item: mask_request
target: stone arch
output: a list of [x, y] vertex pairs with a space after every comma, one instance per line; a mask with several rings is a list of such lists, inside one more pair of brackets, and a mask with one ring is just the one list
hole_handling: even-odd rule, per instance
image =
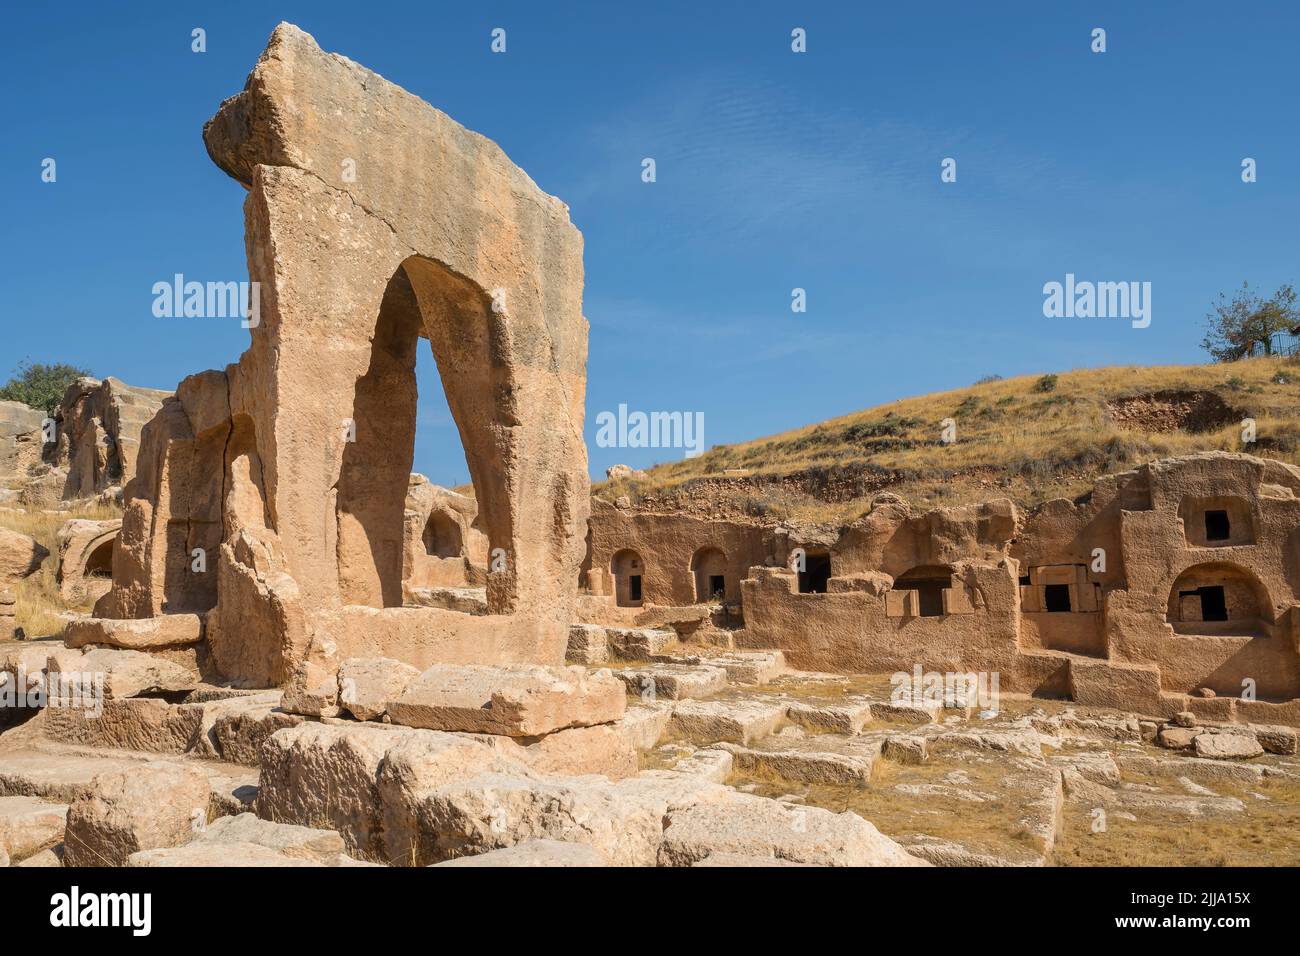
[[1173, 583], [1168, 600], [1166, 620], [1178, 631], [1194, 632], [1206, 629], [1226, 628], [1235, 632], [1244, 629], [1253, 632], [1272, 622], [1271, 604], [1266, 587], [1252, 572], [1232, 562], [1206, 562], [1185, 568]]
[[690, 569], [693, 573], [695, 584], [695, 603], [704, 603], [727, 599], [727, 584], [726, 577], [727, 559], [725, 553], [718, 548], [711, 546], [704, 546], [697, 550], [691, 560]]
[[[340, 595], [344, 604], [390, 607], [401, 606], [403, 523], [408, 480], [414, 454], [415, 420], [418, 393], [415, 375], [416, 350], [423, 338], [431, 347], [451, 413], [459, 431], [479, 509], [476, 521], [492, 547], [515, 540], [507, 470], [517, 465], [503, 455], [504, 437], [518, 422], [511, 371], [501, 359], [505, 348], [504, 315], [493, 310], [491, 296], [465, 277], [426, 257], [409, 256], [391, 277], [384, 292], [371, 345], [369, 368], [356, 382], [352, 419], [341, 424], [344, 446], [336, 496], [337, 544]], [[515, 606], [517, 576], [511, 554], [506, 553], [504, 570], [487, 577], [488, 612], [507, 613]], [[460, 530], [439, 522], [432, 530], [435, 537], [455, 543], [454, 553], [441, 553], [452, 545], [437, 545], [439, 557], [460, 556], [465, 545]]]
[[610, 572], [614, 579], [616, 604], [620, 606], [633, 607], [641, 606], [645, 603], [644, 584], [645, 565], [639, 553], [631, 549], [621, 549], [611, 557]]
[[87, 557], [83, 572], [84, 577], [101, 578], [112, 578], [112, 563], [117, 534], [114, 533], [95, 545]]
[[116, 520], [102, 521], [74, 519], [59, 529], [59, 555], [56, 574], [61, 596], [70, 604], [93, 603], [112, 588], [113, 563], [121, 522]]

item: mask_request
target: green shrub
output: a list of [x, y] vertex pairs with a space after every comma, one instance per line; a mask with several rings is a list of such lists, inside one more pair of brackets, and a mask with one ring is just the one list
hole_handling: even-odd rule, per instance
[[85, 369], [61, 363], [55, 364], [33, 363], [24, 360], [16, 367], [14, 376], [0, 389], [0, 400], [16, 401], [52, 414], [69, 386], [79, 378], [89, 376], [89, 372]]

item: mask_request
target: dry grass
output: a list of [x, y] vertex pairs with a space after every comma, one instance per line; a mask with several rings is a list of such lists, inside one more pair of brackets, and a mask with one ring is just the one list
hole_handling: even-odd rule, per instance
[[[1039, 842], [1023, 825], [1025, 803], [1041, 794], [1009, 782], [1018, 776], [1009, 772], [1008, 761], [967, 753], [951, 754], [913, 766], [880, 759], [874, 763], [870, 785], [864, 788], [832, 785], [800, 785], [753, 776], [737, 776], [729, 782], [749, 786], [758, 795], [774, 797], [795, 793], [805, 805], [841, 812], [849, 809], [868, 820], [883, 834], [906, 842], [921, 835], [960, 846], [974, 853], [1024, 863], [1042, 855]], [[909, 794], [896, 789], [903, 785], [935, 788], [921, 795]], [[964, 773], [964, 782], [956, 783], [950, 777], [956, 770]]]
[[[1241, 799], [1247, 809], [1241, 814], [1191, 817], [1177, 812], [1152, 809], [1133, 813], [1139, 819], [1131, 821], [1114, 812], [1108, 814], [1105, 832], [1093, 833], [1089, 805], [1067, 802], [1053, 859], [1057, 866], [1294, 866], [1300, 859], [1300, 778], [1276, 777], [1253, 783], [1220, 782], [1209, 786], [1217, 795]], [[1124, 773], [1124, 779], [1131, 783], [1144, 783], [1167, 792], [1179, 792], [1171, 779]]]
[[[740, 470], [755, 479], [801, 474], [821, 481], [853, 476], [872, 485], [872, 492], [849, 496], [794, 493], [776, 486], [746, 483], [735, 491], [747, 513], [825, 521], [850, 520], [864, 511], [871, 493], [885, 487], [921, 505], [955, 504], [1006, 496], [1028, 507], [1054, 497], [1076, 497], [1088, 491], [1096, 475], [1127, 469], [1151, 459], [1208, 450], [1246, 451], [1300, 464], [1300, 362], [1293, 358], [1257, 358], [1226, 364], [1085, 369], [1058, 374], [1052, 391], [1037, 390], [1038, 376], [1026, 376], [906, 399], [767, 438], [712, 449], [700, 457], [656, 466], [646, 478], [605, 482], [595, 489], [608, 499], [626, 493], [635, 501], [670, 499], [688, 483], [708, 478], [724, 479], [727, 470]], [[1236, 410], [1257, 420], [1258, 443], [1243, 447], [1238, 423], [1205, 432], [1135, 430], [1116, 423], [1106, 407], [1107, 401], [1164, 390], [1209, 390]], [[941, 422], [949, 417], [956, 421], [957, 442], [940, 442]]]
[[59, 613], [70, 610], [90, 610], [84, 606], [68, 606], [60, 596], [56, 577], [58, 557], [57, 530], [73, 517], [100, 520], [121, 517], [121, 508], [98, 503], [76, 504], [67, 511], [50, 512], [37, 509], [0, 509], [0, 526], [32, 536], [50, 552], [37, 572], [11, 586], [17, 598], [16, 623], [29, 638], [48, 636], [62, 631], [63, 623]]

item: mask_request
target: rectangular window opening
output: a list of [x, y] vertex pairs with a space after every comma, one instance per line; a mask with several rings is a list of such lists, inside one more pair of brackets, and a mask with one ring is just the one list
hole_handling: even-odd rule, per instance
[[1044, 603], [1046, 612], [1071, 612], [1071, 606], [1069, 584], [1049, 584], [1044, 587]]

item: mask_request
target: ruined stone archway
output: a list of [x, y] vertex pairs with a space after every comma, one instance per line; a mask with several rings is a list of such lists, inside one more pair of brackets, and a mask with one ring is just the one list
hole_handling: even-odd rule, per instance
[[116, 536], [114, 535], [97, 545], [87, 558], [83, 573], [87, 577], [107, 578], [111, 579], [112, 573], [112, 560]]
[[[436, 661], [563, 661], [590, 502], [583, 426], [587, 324], [582, 314], [582, 240], [563, 202], [546, 194], [493, 143], [345, 57], [325, 53], [297, 27], [280, 24], [242, 89], [224, 103], [203, 131], [212, 160], [249, 191], [244, 207], [248, 264], [257, 314], [247, 324], [251, 344], [236, 364], [188, 378], [142, 441], [142, 468], [127, 495], [129, 542], [104, 613], [123, 615], [189, 610], [207, 613], [205, 632], [219, 676], [253, 687], [280, 683], [309, 664], [324, 673], [342, 657], [380, 655], [423, 666]], [[466, 454], [479, 512], [465, 538], [477, 583], [486, 587], [487, 616], [403, 604], [404, 507], [413, 448], [415, 384], [410, 374], [421, 339], [429, 341]], [[219, 571], [194, 592], [187, 557], [196, 544], [220, 554]], [[223, 445], [241, 419], [246, 451], [223, 462]], [[222, 523], [211, 514], [231, 502], [222, 479], [241, 492]], [[189, 494], [196, 476], [214, 475], [216, 487]]]
[[[493, 548], [516, 537], [509, 500], [504, 435], [518, 422], [509, 397], [514, 393], [513, 369], [499, 360], [508, 334], [505, 315], [494, 309], [491, 296], [468, 279], [429, 259], [414, 256], [404, 261], [387, 283], [371, 341], [369, 365], [355, 385], [352, 415], [344, 420], [342, 461], [336, 495], [339, 592], [343, 603], [376, 607], [399, 607], [403, 602], [401, 585], [404, 511], [414, 448], [418, 390], [415, 372], [416, 352], [423, 338], [431, 346], [450, 410], [459, 430], [479, 508], [477, 520]], [[504, 572], [487, 578], [489, 613], [508, 613], [515, 605], [518, 579], [509, 566], [508, 553]]]
[[98, 521], [83, 519], [73, 519], [60, 528], [58, 534], [58, 561], [56, 577], [61, 597], [70, 604], [92, 603], [110, 590], [112, 583], [113, 558], [121, 526], [121, 520]]

